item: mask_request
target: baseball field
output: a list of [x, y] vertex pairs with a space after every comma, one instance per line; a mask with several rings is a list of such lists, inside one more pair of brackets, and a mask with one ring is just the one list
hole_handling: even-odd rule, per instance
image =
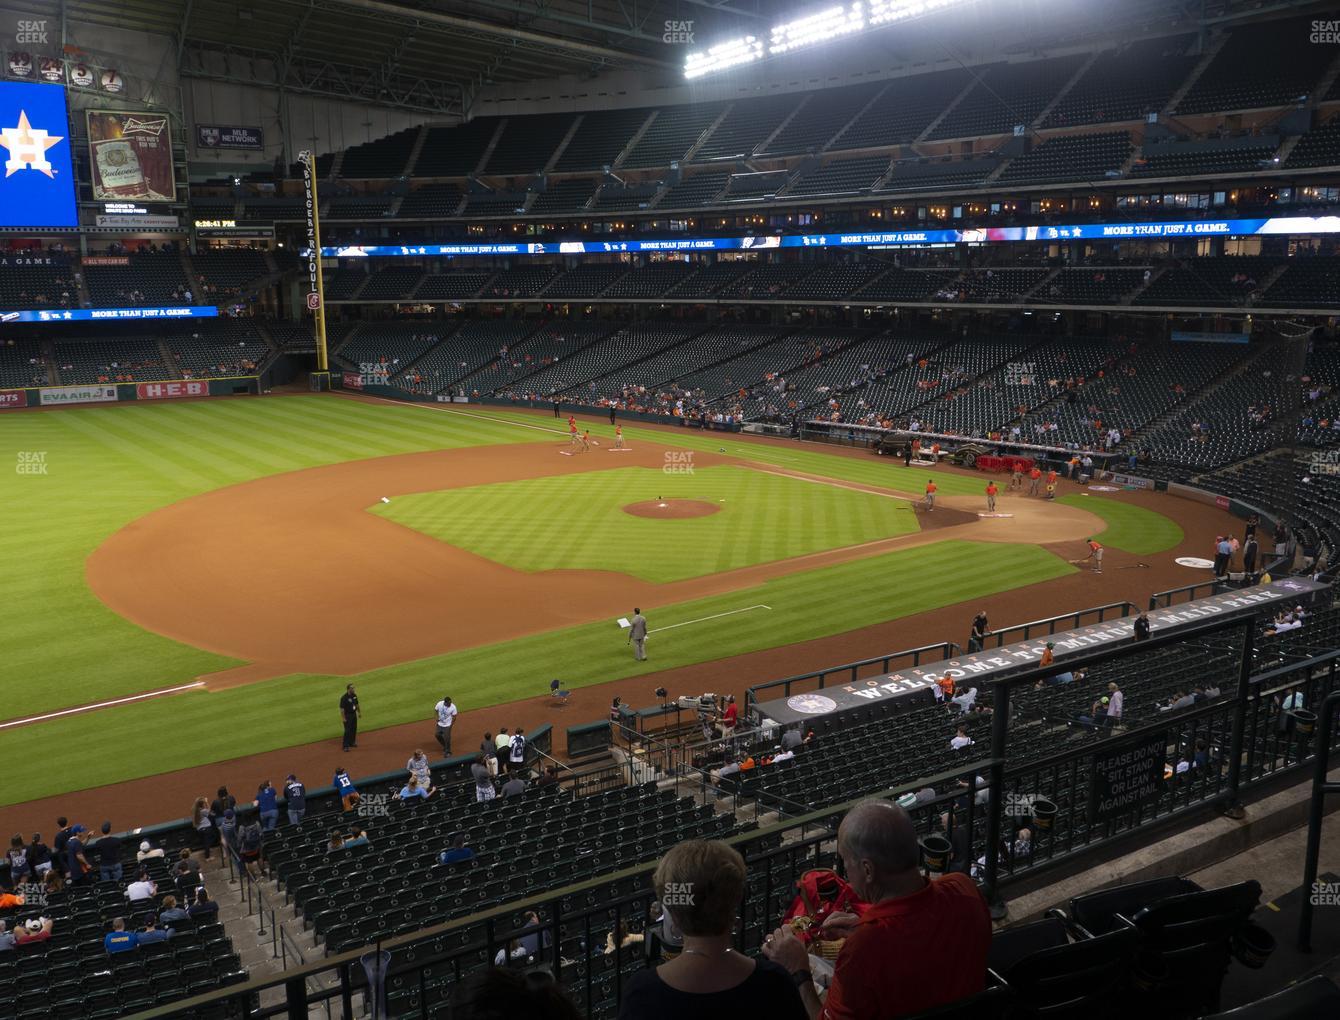
[[[1150, 492], [1064, 490], [1055, 503], [1003, 492], [998, 516], [984, 516], [983, 476], [951, 467], [911, 467], [864, 452], [678, 428], [626, 425], [621, 451], [607, 422], [590, 417], [591, 448], [570, 447], [563, 422], [535, 412], [397, 404], [330, 394], [150, 403], [11, 413], [0, 419], [0, 454], [17, 467], [0, 482], [7, 526], [0, 535], [8, 596], [0, 636], [6, 679], [0, 730], [7, 780], [0, 789], [0, 826], [29, 829], [59, 805], [136, 800], [140, 824], [184, 815], [191, 796], [228, 779], [244, 790], [285, 761], [320, 778], [339, 752], [337, 702], [347, 682], [356, 682], [365, 715], [355, 771], [394, 768], [431, 735], [431, 705], [446, 692], [462, 707], [457, 752], [508, 719], [562, 727], [601, 718], [613, 692], [639, 704], [658, 683], [677, 693], [732, 691], [779, 676], [947, 639], [961, 641], [979, 605], [1003, 626], [1201, 579], [1171, 562], [1177, 552], [1202, 555], [1219, 511]], [[635, 661], [618, 621], [638, 606], [650, 622], [647, 662]], [[1095, 533], [1110, 549], [1104, 575], [1090, 575], [1073, 563]], [[542, 697], [555, 677], [575, 695], [560, 709]], [[934, 513], [918, 505], [930, 477], [939, 486]]]

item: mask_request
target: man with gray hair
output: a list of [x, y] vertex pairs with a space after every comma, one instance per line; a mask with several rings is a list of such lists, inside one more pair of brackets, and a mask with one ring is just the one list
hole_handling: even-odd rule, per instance
[[866, 800], [850, 810], [838, 829], [837, 846], [848, 880], [856, 894], [869, 904], [863, 915], [833, 914], [823, 926], [824, 938], [846, 938], [838, 956], [826, 1000], [821, 1002], [810, 977], [807, 948], [786, 925], [766, 938], [764, 955], [783, 966], [797, 983], [811, 1020], [873, 1020], [916, 1013], [968, 997], [984, 990], [991, 926], [987, 905], [970, 877], [951, 873], [930, 881], [920, 872], [918, 843], [913, 821], [904, 809], [888, 801]]

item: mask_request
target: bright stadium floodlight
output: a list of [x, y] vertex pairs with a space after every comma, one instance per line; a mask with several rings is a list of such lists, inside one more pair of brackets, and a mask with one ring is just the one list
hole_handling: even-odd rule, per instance
[[764, 54], [764, 44], [754, 36], [747, 36], [716, 45], [701, 53], [693, 53], [688, 55], [685, 66], [685, 78], [690, 79], [750, 62], [761, 58]]
[[685, 79], [692, 79], [769, 57], [791, 52], [837, 38], [852, 36], [870, 29], [882, 28], [964, 3], [969, 0], [853, 0], [771, 27], [767, 44], [755, 36], [746, 36], [718, 44], [705, 51], [688, 54], [685, 63]]

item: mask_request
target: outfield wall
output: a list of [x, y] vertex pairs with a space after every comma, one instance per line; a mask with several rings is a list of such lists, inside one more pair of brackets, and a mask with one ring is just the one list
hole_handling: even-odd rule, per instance
[[151, 380], [143, 382], [50, 386], [0, 390], [0, 410], [55, 407], [186, 398], [196, 399], [214, 396], [227, 396], [259, 393], [259, 379], [255, 375], [195, 380]]

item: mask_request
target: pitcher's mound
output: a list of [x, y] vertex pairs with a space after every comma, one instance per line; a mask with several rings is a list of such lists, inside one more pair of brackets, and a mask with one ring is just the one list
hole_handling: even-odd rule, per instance
[[640, 502], [626, 505], [622, 508], [624, 512], [635, 516], [658, 519], [682, 519], [702, 517], [717, 513], [720, 509], [719, 505], [691, 499], [665, 499]]

